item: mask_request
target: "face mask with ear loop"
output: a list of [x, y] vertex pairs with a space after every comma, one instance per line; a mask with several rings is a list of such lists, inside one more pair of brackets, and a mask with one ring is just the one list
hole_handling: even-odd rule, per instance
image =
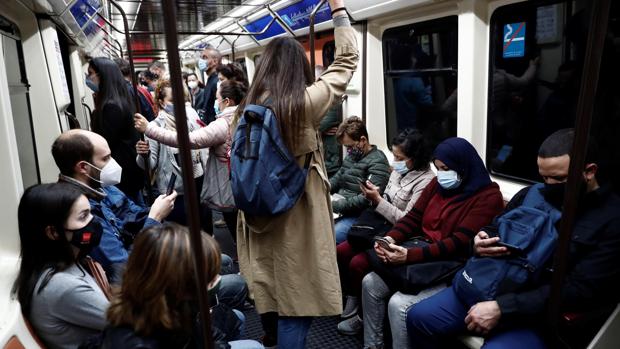
[[407, 159], [402, 161], [393, 161], [392, 166], [394, 170], [402, 176], [403, 176], [409, 172], [410, 171], [406, 164]]
[[85, 161], [86, 163], [100, 172], [99, 180], [87, 175], [90, 179], [100, 184], [101, 187], [105, 187], [112, 186], [119, 184], [121, 180], [122, 172], [122, 168], [112, 157], [105, 166], [101, 169]]
[[448, 190], [450, 189], [454, 189], [460, 186], [462, 180], [456, 171], [452, 170], [445, 171], [439, 170], [437, 173], [437, 178], [439, 185], [443, 188]]
[[79, 256], [85, 256], [90, 253], [93, 249], [99, 245], [103, 233], [103, 229], [100, 223], [93, 217], [89, 223], [85, 226], [79, 229], [73, 230], [62, 228], [62, 232], [72, 232], [72, 238], [69, 240], [70, 244], [78, 248], [80, 251]]
[[207, 69], [208, 65], [207, 60], [200, 58], [198, 61], [198, 67], [200, 71], [203, 71]]
[[95, 93], [99, 91], [98, 84], [97, 84], [91, 79], [89, 75], [86, 75], [85, 78], [85, 84]]

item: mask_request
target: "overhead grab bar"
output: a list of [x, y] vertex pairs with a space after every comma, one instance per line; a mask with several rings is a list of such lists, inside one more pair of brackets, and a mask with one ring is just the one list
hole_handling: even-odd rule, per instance
[[271, 8], [270, 4], [266, 4], [268, 5], [265, 5], [266, 9], [269, 11], [273, 18], [277, 19], [280, 25], [294, 37], [296, 37], [293, 30], [281, 17], [278, 13]]
[[[265, 33], [276, 19], [277, 18], [272, 18], [266, 26], [261, 31], [257, 32], [233, 32], [211, 31], [180, 31], [176, 33], [179, 35], [202, 35], [231, 36], [248, 36], [261, 35]], [[164, 35], [167, 33], [164, 31], [130, 31], [129, 33], [132, 35]]]

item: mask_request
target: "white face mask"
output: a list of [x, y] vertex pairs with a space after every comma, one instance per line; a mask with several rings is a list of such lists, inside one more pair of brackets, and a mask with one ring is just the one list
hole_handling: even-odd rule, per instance
[[189, 81], [188, 84], [189, 88], [194, 89], [198, 86], [198, 82], [196, 81]]
[[119, 184], [121, 180], [122, 172], [122, 168], [112, 157], [105, 166], [101, 169], [87, 162], [91, 166], [101, 172], [98, 180], [89, 176], [93, 180], [99, 183], [103, 187], [113, 186]]

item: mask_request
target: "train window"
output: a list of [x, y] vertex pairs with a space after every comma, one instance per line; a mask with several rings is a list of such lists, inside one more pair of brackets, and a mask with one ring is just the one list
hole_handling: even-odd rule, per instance
[[487, 166], [494, 174], [528, 182], [540, 180], [535, 160], [539, 146], [543, 140], [556, 130], [574, 126], [576, 107], [578, 97], [588, 24], [587, 7], [588, 1], [583, 1], [527, 2], [500, 7], [492, 14], [490, 25], [490, 59], [487, 130]]
[[39, 170], [30, 105], [29, 86], [25, 71], [24, 56], [19, 32], [15, 26], [1, 17], [0, 18], [0, 45], [6, 66], [0, 68], [6, 70], [7, 82], [10, 95], [11, 111], [12, 113], [23, 184], [25, 188], [35, 184], [40, 183], [40, 174]]
[[387, 131], [388, 139], [392, 138], [405, 128], [417, 128], [429, 136], [437, 140], [456, 135], [456, 102], [458, 43], [458, 19], [456, 15], [444, 18], [387, 29], [383, 36], [383, 48]]

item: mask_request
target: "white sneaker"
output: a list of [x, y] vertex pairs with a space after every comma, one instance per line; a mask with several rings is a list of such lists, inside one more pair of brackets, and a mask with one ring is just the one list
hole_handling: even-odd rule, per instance
[[344, 311], [341, 315], [341, 318], [345, 319], [353, 316], [357, 314], [358, 308], [358, 297], [352, 296], [347, 296], [346, 298]]
[[357, 315], [353, 317], [342, 321], [337, 325], [338, 332], [344, 335], [352, 335], [350, 336], [356, 335], [361, 332], [362, 332], [363, 328], [363, 322], [361, 318]]

